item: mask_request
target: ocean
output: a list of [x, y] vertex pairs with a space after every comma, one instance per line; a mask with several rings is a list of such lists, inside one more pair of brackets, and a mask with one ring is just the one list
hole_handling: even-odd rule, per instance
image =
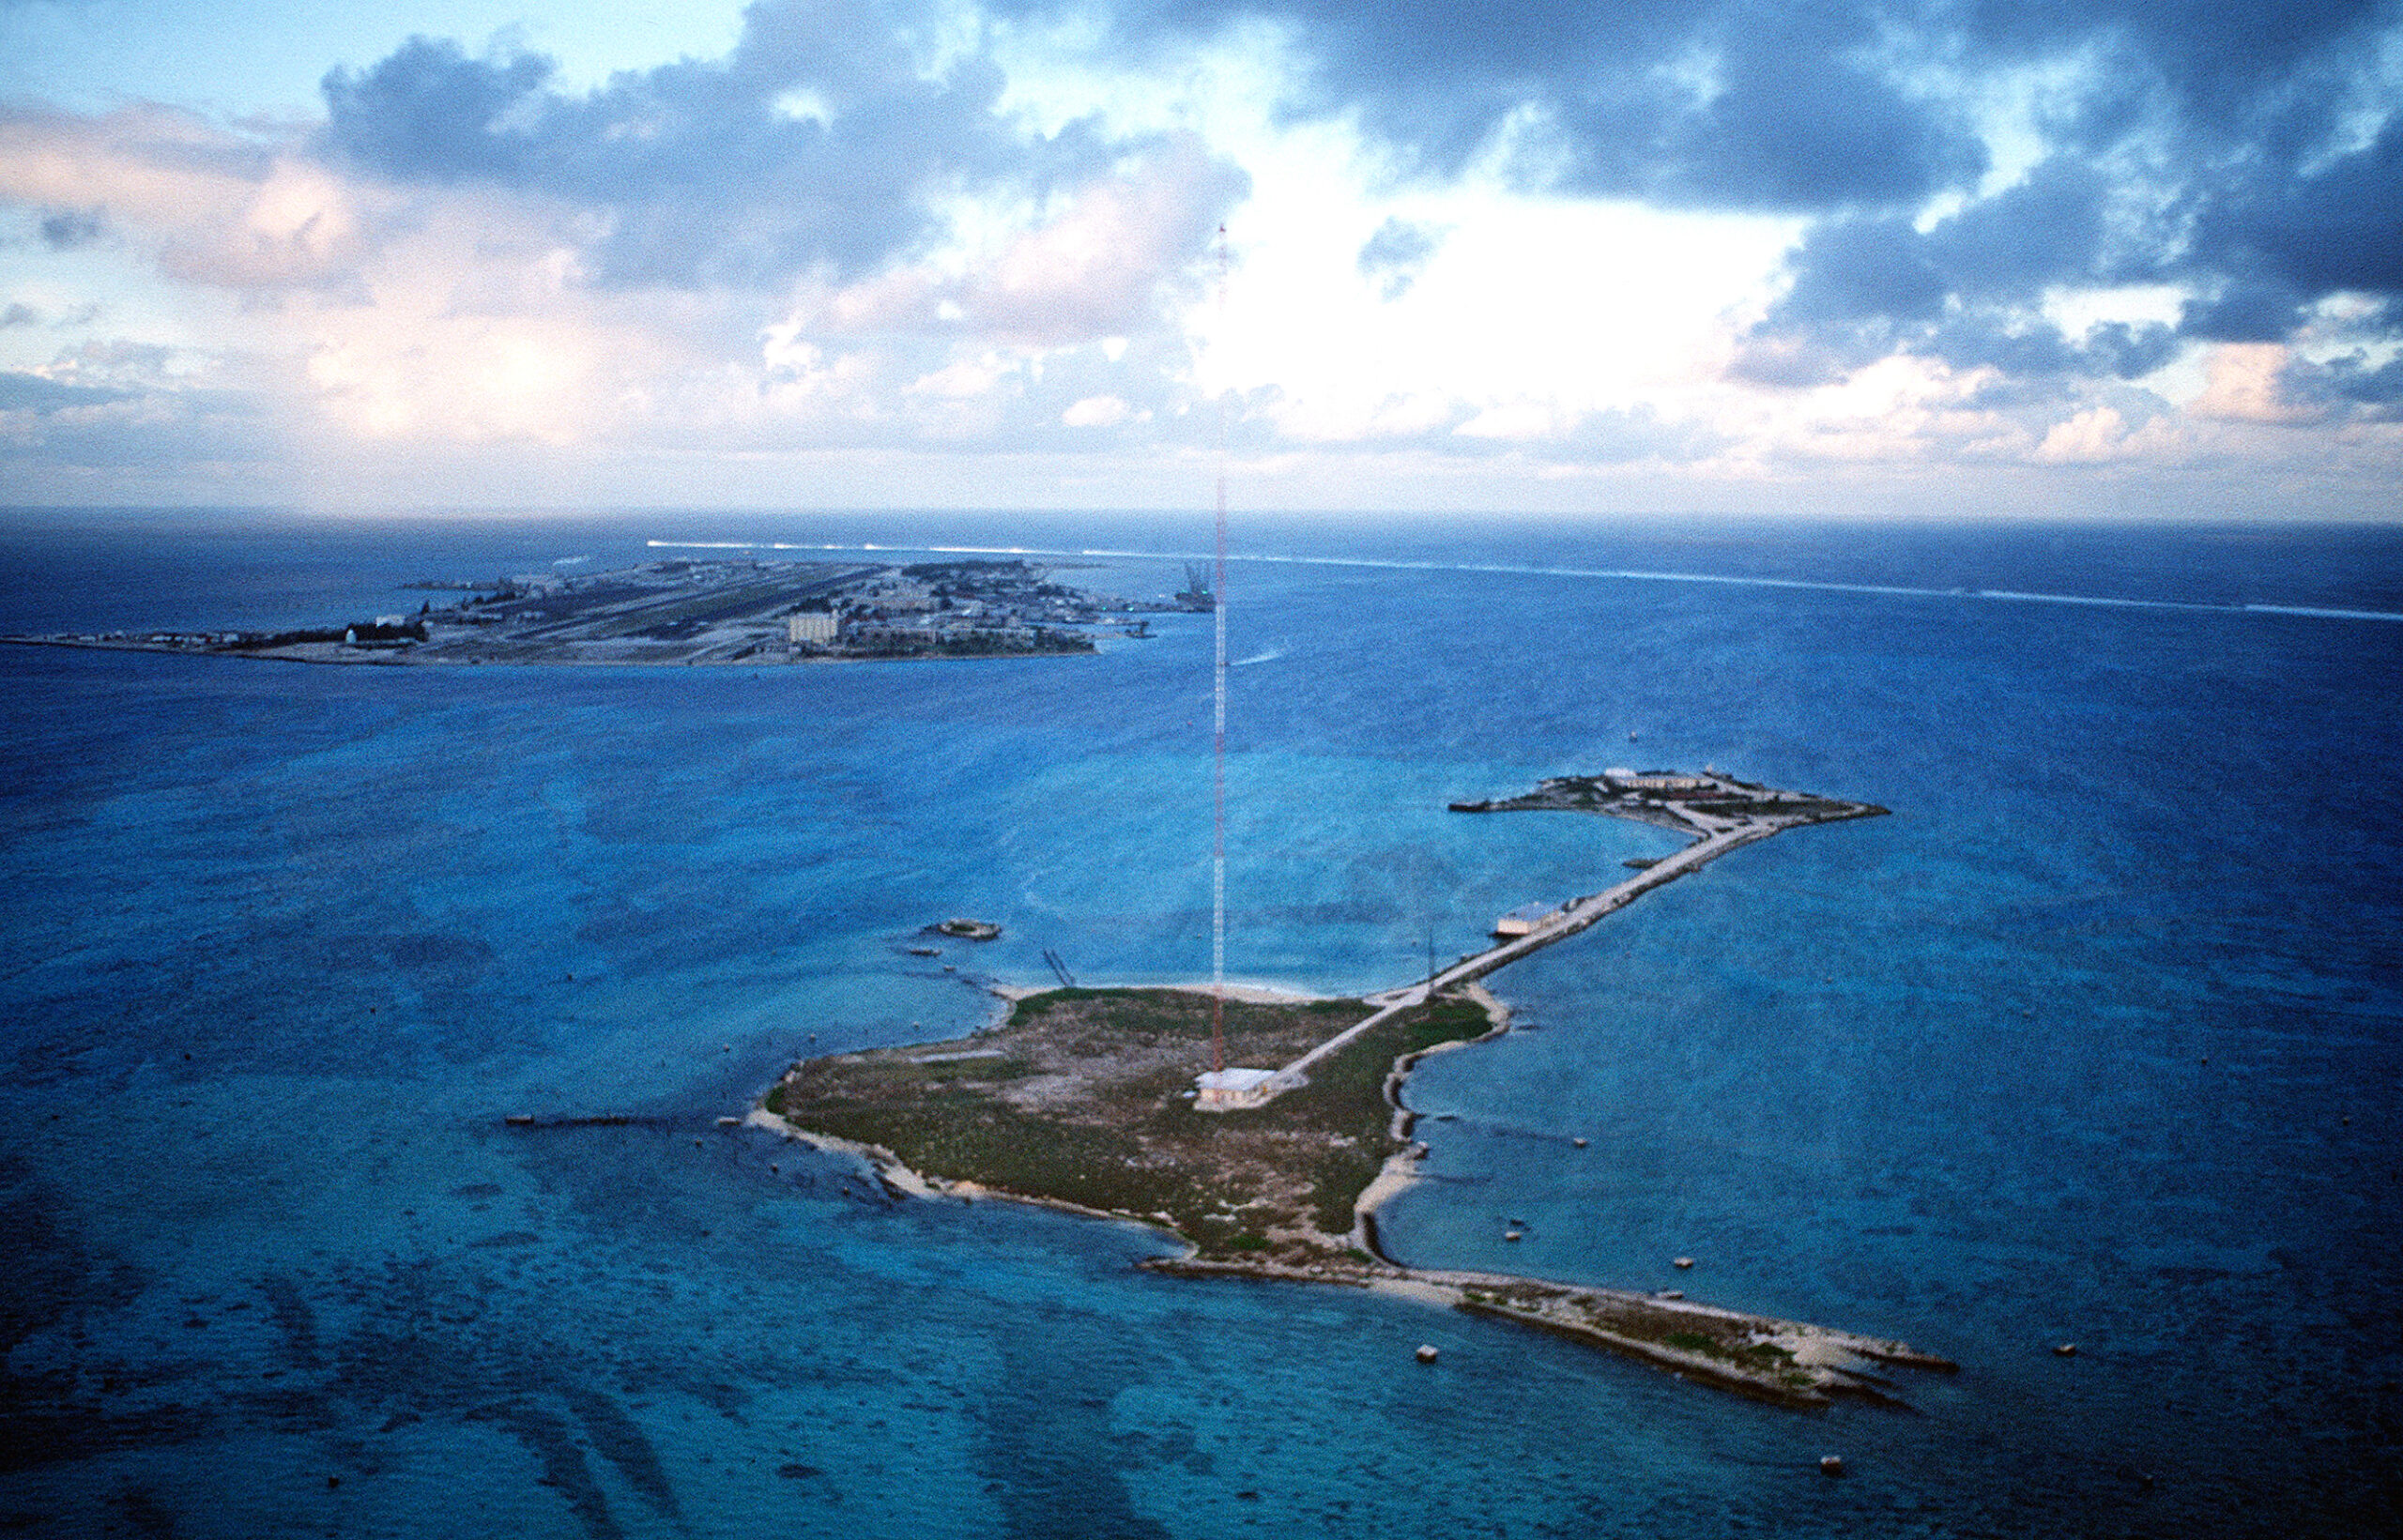
[[[1892, 1378], [1909, 1405], [1798, 1413], [1733, 1398], [1558, 1339], [1345, 1289], [1167, 1279], [1133, 1268], [1170, 1243], [1146, 1230], [1001, 1203], [895, 1201], [850, 1162], [721, 1127], [798, 1056], [962, 1034], [992, 1017], [987, 983], [1045, 983], [1048, 947], [1086, 984], [1194, 980], [1209, 972], [1211, 621], [1176, 615], [1091, 657], [727, 669], [376, 669], [0, 647], [0, 1528], [35, 1535], [1944, 1536], [2385, 1534], [2403, 1529], [2403, 532], [2348, 528], [1431, 519], [1353, 522], [1236, 518], [1229, 579], [1229, 974], [1247, 982], [1357, 994], [1473, 949], [1504, 908], [1597, 891], [1675, 835], [1575, 815], [1452, 816], [1445, 806], [1612, 765], [1719, 768], [1892, 811], [1749, 846], [1492, 980], [1519, 1029], [1414, 1075], [1427, 1177], [1384, 1212], [1383, 1241], [1402, 1260], [1647, 1288], [1909, 1341], [1963, 1367]], [[127, 511], [0, 515], [0, 633], [322, 624], [417, 604], [408, 580], [600, 569], [723, 543], [1039, 550], [1065, 583], [1140, 597], [1170, 592], [1211, 540], [1207, 519], [1053, 514], [605, 515], [368, 520]], [[911, 957], [926, 923], [957, 913], [1001, 922], [1003, 939]]]

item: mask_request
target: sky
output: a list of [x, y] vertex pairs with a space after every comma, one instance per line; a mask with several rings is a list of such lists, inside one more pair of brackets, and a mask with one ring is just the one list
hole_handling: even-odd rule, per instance
[[2403, 505], [2403, 0], [394, 0], [367, 4], [0, 0], [0, 505], [280, 505], [335, 512], [426, 508], [1207, 508], [1222, 469], [1237, 509], [2396, 521]]

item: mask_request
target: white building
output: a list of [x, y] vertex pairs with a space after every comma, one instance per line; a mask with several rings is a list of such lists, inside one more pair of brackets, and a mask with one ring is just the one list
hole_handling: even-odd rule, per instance
[[1513, 938], [1527, 935], [1556, 912], [1558, 906], [1538, 902], [1522, 906], [1509, 911], [1497, 920], [1492, 933], [1498, 938]]
[[1617, 791], [1690, 791], [1710, 789], [1714, 784], [1708, 777], [1670, 773], [1641, 773], [1623, 768], [1605, 769], [1603, 779], [1611, 789]]
[[820, 644], [831, 643], [835, 639], [837, 629], [836, 618], [831, 611], [816, 612], [803, 611], [788, 616], [788, 640], [794, 644], [814, 643]]
[[1219, 1111], [1262, 1105], [1269, 1101], [1277, 1089], [1274, 1085], [1278, 1071], [1253, 1068], [1232, 1068], [1205, 1073], [1197, 1077], [1196, 1110]]

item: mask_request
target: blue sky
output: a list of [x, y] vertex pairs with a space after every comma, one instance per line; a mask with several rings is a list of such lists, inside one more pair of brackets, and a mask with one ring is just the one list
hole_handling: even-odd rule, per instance
[[2403, 456], [2403, 5], [2179, 0], [1471, 3], [1467, 0], [763, 1], [752, 6], [490, 2], [180, 8], [119, 0], [0, 0], [0, 503], [277, 503], [321, 509], [626, 505], [1193, 507], [1206, 503], [1222, 426], [1237, 503], [1283, 508], [2393, 519]]

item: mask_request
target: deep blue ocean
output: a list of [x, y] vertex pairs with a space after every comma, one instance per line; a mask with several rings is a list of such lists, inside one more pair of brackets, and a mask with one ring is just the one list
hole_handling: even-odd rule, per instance
[[[1134, 1271], [1157, 1235], [1012, 1205], [894, 1202], [849, 1163], [719, 1127], [799, 1055], [963, 1033], [992, 1014], [978, 980], [1041, 983], [1049, 947], [1086, 983], [1199, 979], [1209, 970], [1210, 620], [1176, 616], [1091, 658], [733, 669], [374, 669], [0, 647], [0, 1531], [38, 1535], [1599, 1536], [2391, 1535], [2403, 1519], [2403, 531], [2014, 526], [1238, 520], [1230, 579], [1230, 974], [1321, 991], [1382, 988], [1473, 947], [1503, 908], [1598, 890], [1673, 835], [1577, 816], [1457, 816], [1444, 805], [1619, 764], [1717, 767], [1893, 811], [1750, 846], [1492, 981], [1523, 1030], [1427, 1063], [1411, 1082], [1431, 1177], [1387, 1210], [1382, 1233], [1400, 1258], [1650, 1288], [1901, 1338], [1960, 1361], [1957, 1378], [1895, 1373], [1912, 1410], [1777, 1410], [1523, 1330], [1339, 1289], [1172, 1280]], [[0, 632], [331, 623], [418, 602], [406, 580], [598, 569], [662, 555], [654, 541], [1060, 550], [1061, 580], [1140, 597], [1175, 589], [1207, 520], [1059, 515], [614, 516], [321, 522], [227, 514], [0, 515]], [[1001, 921], [1003, 940], [912, 958], [922, 925], [955, 913]], [[628, 1117], [615, 1126], [510, 1128], [513, 1114]]]

